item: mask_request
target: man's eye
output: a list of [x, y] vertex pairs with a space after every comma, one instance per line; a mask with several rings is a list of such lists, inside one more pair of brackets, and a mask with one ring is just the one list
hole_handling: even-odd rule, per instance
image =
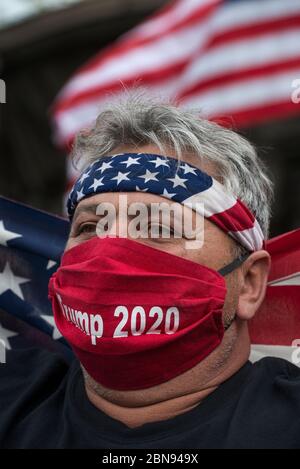
[[96, 224], [92, 223], [86, 223], [78, 227], [77, 231], [76, 229], [76, 234], [79, 235], [84, 233], [88, 234], [92, 234], [95, 233], [96, 229]]
[[155, 234], [156, 236], [167, 237], [173, 237], [174, 233], [175, 233], [173, 227], [171, 226], [166, 226], [161, 224], [149, 223], [148, 226], [148, 231], [151, 233]]

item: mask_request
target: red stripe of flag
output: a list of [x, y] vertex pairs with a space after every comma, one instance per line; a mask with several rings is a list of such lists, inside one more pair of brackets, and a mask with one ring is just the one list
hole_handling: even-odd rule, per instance
[[[221, 228], [224, 231], [230, 231], [234, 232], [253, 228], [255, 219], [253, 215], [245, 205], [239, 200], [237, 200], [236, 204], [230, 208], [222, 212], [220, 212], [209, 217], [207, 219], [211, 221]], [[246, 215], [248, 216], [246, 220]]]
[[189, 96], [199, 94], [212, 88], [236, 82], [240, 82], [267, 76], [269, 74], [273, 76], [288, 71], [294, 70], [298, 71], [300, 67], [300, 50], [299, 52], [299, 56], [286, 60], [282, 60], [268, 64], [241, 69], [218, 75], [208, 79], [200, 81], [193, 86], [184, 90], [179, 96], [178, 99], [183, 99]]

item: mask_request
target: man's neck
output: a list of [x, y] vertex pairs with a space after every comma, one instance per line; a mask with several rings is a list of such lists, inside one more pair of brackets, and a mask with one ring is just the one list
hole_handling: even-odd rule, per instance
[[[88, 398], [93, 405], [111, 417], [122, 422], [130, 428], [134, 428], [147, 423], [171, 419], [194, 408], [220, 385], [234, 374], [245, 364], [249, 357], [249, 337], [246, 333], [239, 331], [234, 346], [224, 362], [218, 368], [214, 365], [221, 362], [221, 358], [225, 356], [221, 346], [213, 352], [210, 356], [190, 370], [175, 378], [154, 388], [139, 391], [115, 392], [111, 390], [99, 392], [98, 386], [94, 387], [90, 379], [86, 380], [86, 390]], [[226, 348], [226, 339], [223, 344]]]
[[207, 396], [217, 388], [216, 386], [198, 392], [192, 393], [186, 396], [182, 396], [153, 404], [139, 407], [126, 407], [111, 402], [96, 394], [94, 391], [87, 387], [86, 391], [89, 398], [93, 405], [111, 417], [122, 422], [127, 426], [131, 428], [138, 427], [146, 423], [156, 422], [173, 418], [192, 409], [196, 406]]

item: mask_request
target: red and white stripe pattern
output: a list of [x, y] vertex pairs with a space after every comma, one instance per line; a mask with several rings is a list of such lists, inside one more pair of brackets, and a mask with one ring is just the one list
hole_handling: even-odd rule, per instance
[[300, 249], [300, 229], [285, 234], [272, 239], [266, 243], [266, 248], [270, 253], [272, 260], [272, 265], [265, 299], [260, 309], [256, 314], [254, 319], [250, 321], [250, 333], [252, 345], [252, 360], [256, 360], [264, 356], [275, 356], [287, 359], [300, 366]]
[[138, 84], [152, 93], [175, 98], [186, 107], [200, 108], [206, 117], [217, 120], [229, 116], [239, 126], [249, 125], [276, 116], [299, 112], [300, 107], [292, 102], [293, 81], [300, 77], [300, 0], [179, 0], [172, 2], [148, 20], [120, 38], [114, 45], [108, 47], [80, 69], [63, 89], [54, 104], [53, 112], [58, 144], [67, 145], [79, 130], [90, 125], [106, 103], [123, 94], [125, 89]]
[[264, 236], [261, 228], [256, 218], [241, 200], [237, 199], [233, 194], [228, 192], [224, 186], [212, 177], [212, 184], [209, 188], [186, 199], [183, 203], [198, 212], [228, 234], [240, 244], [250, 251], [255, 251], [263, 248], [264, 244]]

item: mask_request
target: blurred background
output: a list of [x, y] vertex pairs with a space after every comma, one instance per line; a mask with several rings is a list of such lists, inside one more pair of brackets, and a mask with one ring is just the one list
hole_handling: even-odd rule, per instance
[[[0, 194], [5, 196], [57, 214], [62, 214], [63, 196], [74, 175], [68, 168], [68, 146], [71, 141], [59, 116], [67, 109], [69, 113], [66, 117], [78, 116], [77, 128], [94, 118], [92, 113], [81, 120], [83, 99], [93, 100], [99, 110], [114, 87], [107, 85], [107, 95], [101, 80], [109, 66], [109, 61], [114, 53], [123, 55], [123, 65], [129, 48], [142, 47], [158, 39], [150, 36], [155, 29], [159, 35], [160, 21], [168, 21], [171, 26], [168, 35], [177, 28], [191, 27], [209, 39], [188, 54], [195, 54], [200, 65], [211, 62], [211, 51], [226, 41], [226, 48], [234, 41], [235, 66], [240, 63], [240, 69], [231, 70], [222, 75], [217, 71], [209, 84], [198, 81], [196, 87], [221, 86], [234, 77], [237, 90], [240, 86], [239, 79], [246, 80], [255, 73], [261, 77], [264, 72], [270, 74], [268, 87], [277, 85], [282, 90], [279, 73], [287, 72], [296, 79], [300, 79], [300, 36], [297, 44], [297, 35], [300, 31], [300, 0], [279, 1], [286, 11], [276, 10], [277, 0], [194, 1], [168, 2], [161, 0], [60, 0], [0, 0], [0, 77], [6, 83], [6, 104], [0, 104]], [[300, 103], [291, 103], [292, 81], [286, 82], [285, 99], [264, 103], [264, 89], [260, 90], [261, 102], [255, 107], [237, 112], [234, 106], [226, 111], [212, 113], [213, 117], [228, 117], [230, 123], [255, 144], [261, 157], [266, 163], [275, 181], [275, 200], [271, 230], [272, 236], [300, 227]], [[263, 39], [264, 33], [268, 42], [268, 53], [274, 57], [255, 65], [255, 71], [251, 70], [253, 57], [253, 39]], [[243, 15], [238, 31], [228, 30], [217, 36], [215, 24], [227, 23], [231, 17], [226, 8], [239, 9], [239, 16]], [[95, 89], [77, 88], [78, 76], [84, 76], [86, 64], [90, 60], [88, 67], [97, 69], [101, 91], [97, 83], [85, 85]], [[181, 87], [194, 59], [189, 56], [188, 63], [175, 65]], [[245, 54], [238, 55], [237, 43], [250, 37], [249, 48], [249, 64], [245, 67]], [[193, 97], [189, 101], [201, 108], [201, 93], [195, 96], [191, 90], [180, 95]], [[279, 34], [290, 37], [290, 43], [277, 58], [276, 53], [284, 42]], [[253, 10], [252, 24], [245, 24], [249, 8]], [[128, 81], [143, 79], [138, 69]], [[120, 66], [120, 79], [128, 77], [127, 71]], [[159, 67], [155, 78], [156, 87], [160, 88]], [[182, 45], [188, 45], [190, 36], [180, 39]], [[185, 9], [174, 18], [178, 5]], [[132, 29], [146, 21], [146, 28]], [[162, 80], [161, 90], [166, 89], [166, 82]], [[275, 40], [270, 51], [270, 36]], [[166, 34], [165, 22], [160, 36]], [[198, 11], [208, 5], [210, 10]], [[261, 16], [259, 10], [263, 4], [264, 8]], [[267, 9], [271, 16], [266, 18]], [[265, 24], [261, 19], [265, 14]], [[150, 81], [149, 73], [145, 80]]]

